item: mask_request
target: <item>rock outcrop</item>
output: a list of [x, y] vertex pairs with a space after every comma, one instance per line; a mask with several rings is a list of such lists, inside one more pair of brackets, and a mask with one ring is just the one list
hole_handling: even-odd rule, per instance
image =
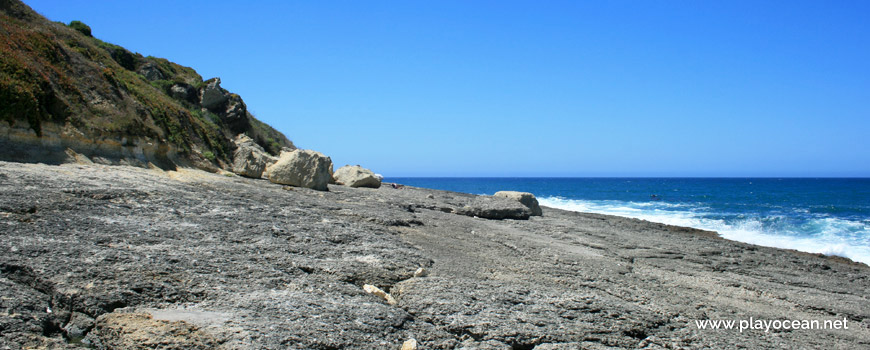
[[209, 81], [206, 84], [202, 89], [200, 95], [201, 105], [205, 108], [212, 110], [217, 108], [227, 101], [228, 97], [228, 93], [224, 89], [220, 87], [221, 82], [220, 78], [214, 78]]
[[196, 90], [191, 85], [180, 83], [178, 83], [173, 85], [170, 89], [170, 96], [178, 100], [186, 101], [186, 102], [194, 104], [198, 104], [198, 94]]
[[236, 147], [233, 156], [233, 164], [232, 171], [240, 175], [253, 178], [261, 178], [266, 167], [276, 162], [277, 160], [264, 151], [262, 147], [256, 144], [253, 139], [243, 134], [239, 134], [234, 140]]
[[456, 209], [455, 214], [478, 217], [488, 219], [502, 220], [503, 219], [512, 219], [527, 220], [531, 214], [531, 210], [523, 204], [513, 200], [501, 197], [480, 196], [475, 198], [468, 204], [461, 208]]
[[508, 191], [499, 191], [494, 194], [494, 197], [501, 197], [510, 199], [515, 200], [519, 202], [530, 209], [532, 216], [542, 216], [542, 211], [536, 198], [533, 194], [528, 192]]
[[381, 186], [381, 181], [375, 173], [358, 165], [353, 166], [349, 165], [345, 165], [334, 172], [333, 177], [337, 184], [353, 187], [364, 187], [377, 188]]
[[0, 0], [0, 32], [4, 33], [0, 45], [0, 128], [0, 160], [61, 164], [68, 160], [64, 152], [68, 148], [99, 163], [128, 164], [145, 167], [150, 162], [164, 169], [173, 169], [177, 166], [193, 166], [214, 171], [232, 168], [232, 137], [243, 132], [272, 155], [277, 155], [283, 147], [294, 147], [283, 134], [256, 119], [247, 110], [242, 98], [221, 88], [219, 79], [204, 80], [194, 69], [182, 66], [165, 59], [133, 53], [119, 46], [98, 40], [77, 29], [88, 27], [80, 22], [70, 26], [47, 20], [18, 0]]
[[146, 63], [140, 67], [137, 71], [138, 74], [140, 74], [150, 81], [153, 81], [165, 79], [164, 75], [162, 73], [159, 69], [156, 64], [152, 63]]
[[319, 152], [311, 150], [298, 150], [282, 153], [277, 162], [269, 167], [268, 172], [269, 180], [274, 183], [302, 187], [310, 188], [323, 191], [328, 190], [328, 185], [330, 178], [330, 170], [332, 166], [332, 162], [330, 158]]

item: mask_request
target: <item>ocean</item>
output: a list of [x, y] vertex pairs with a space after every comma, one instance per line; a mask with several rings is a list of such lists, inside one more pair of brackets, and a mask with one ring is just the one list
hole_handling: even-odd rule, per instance
[[541, 205], [568, 210], [615, 215], [662, 223], [716, 231], [724, 238], [758, 245], [847, 257], [870, 265], [870, 179], [864, 178], [518, 178], [387, 178], [383, 181], [420, 187], [476, 194], [491, 195], [500, 190], [512, 190], [534, 193]]

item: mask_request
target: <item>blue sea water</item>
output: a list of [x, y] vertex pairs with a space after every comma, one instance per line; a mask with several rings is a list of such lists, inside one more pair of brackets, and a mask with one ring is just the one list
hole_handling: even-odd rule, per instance
[[534, 193], [541, 205], [575, 211], [608, 214], [642, 219], [655, 222], [717, 231], [724, 238], [753, 244], [847, 257], [870, 265], [870, 179], [798, 178], [509, 178], [388, 178], [384, 181], [413, 186], [469, 193], [491, 195], [500, 190], [514, 190]]

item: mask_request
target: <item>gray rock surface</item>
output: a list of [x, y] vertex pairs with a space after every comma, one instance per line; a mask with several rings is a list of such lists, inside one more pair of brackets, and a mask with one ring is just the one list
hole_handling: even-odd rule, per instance
[[532, 212], [529, 208], [517, 201], [501, 197], [479, 196], [466, 205], [460, 208], [455, 210], [457, 214], [482, 218], [499, 220], [506, 219], [514, 219], [525, 220], [529, 218]]
[[332, 162], [330, 158], [319, 152], [311, 150], [302, 150], [298, 149], [290, 152], [286, 152], [282, 153], [277, 161], [269, 167], [268, 174], [270, 181], [274, 183], [308, 188], [325, 191], [331, 178], [330, 171], [332, 167]]
[[[623, 218], [545, 208], [547, 215], [526, 220], [488, 220], [452, 214], [452, 210], [474, 202], [477, 196], [416, 188], [383, 186], [377, 190], [332, 186], [328, 192], [286, 187], [258, 179], [225, 176], [184, 169], [166, 172], [132, 167], [73, 164], [57, 166], [0, 162], [0, 348], [74, 349], [82, 345], [67, 341], [65, 326], [82, 315], [96, 320], [85, 339], [98, 348], [113, 348], [322, 349], [399, 349], [406, 340], [415, 339], [419, 349], [548, 349], [867, 348], [870, 343], [870, 267], [845, 260], [721, 240], [714, 233]], [[694, 320], [747, 319], [848, 320], [849, 330], [700, 330]], [[394, 297], [395, 306], [362, 288], [369, 283]], [[423, 266], [429, 275], [413, 276]]]
[[238, 134], [234, 140], [236, 148], [233, 154], [233, 162], [232, 171], [240, 175], [255, 178], [261, 178], [266, 167], [274, 163], [278, 160], [271, 156], [260, 146], [255, 143], [253, 139], [243, 134]]
[[93, 327], [95, 323], [95, 320], [89, 316], [79, 312], [72, 312], [69, 320], [66, 325], [63, 326], [63, 331], [67, 338], [74, 341], [83, 339]]
[[225, 103], [229, 97], [229, 93], [220, 87], [221, 82], [220, 78], [215, 78], [208, 81], [206, 85], [201, 90], [201, 105], [209, 110], [213, 110]]
[[335, 179], [335, 183], [351, 187], [364, 187], [377, 188], [381, 186], [381, 180], [370, 170], [357, 165], [353, 166], [349, 165], [345, 165], [334, 172], [333, 177]]
[[501, 197], [510, 199], [518, 201], [531, 210], [531, 216], [542, 216], [542, 211], [536, 198], [533, 194], [528, 192], [508, 191], [499, 191], [492, 196], [497, 197]]
[[240, 133], [250, 128], [250, 117], [245, 104], [239, 95], [235, 94], [229, 94], [226, 103], [226, 108], [220, 115], [221, 119], [232, 131]]

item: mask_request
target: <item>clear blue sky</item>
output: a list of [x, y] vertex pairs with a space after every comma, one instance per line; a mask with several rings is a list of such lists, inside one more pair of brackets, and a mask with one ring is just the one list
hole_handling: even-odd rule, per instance
[[220, 76], [224, 87], [241, 95], [254, 115], [282, 131], [301, 148], [315, 149], [332, 157], [336, 165], [360, 164], [388, 176], [870, 176], [870, 1], [389, 1], [109, 1], [25, 0], [32, 8], [54, 21], [80, 20], [92, 26], [94, 36], [146, 55], [160, 56], [196, 69], [205, 78]]

